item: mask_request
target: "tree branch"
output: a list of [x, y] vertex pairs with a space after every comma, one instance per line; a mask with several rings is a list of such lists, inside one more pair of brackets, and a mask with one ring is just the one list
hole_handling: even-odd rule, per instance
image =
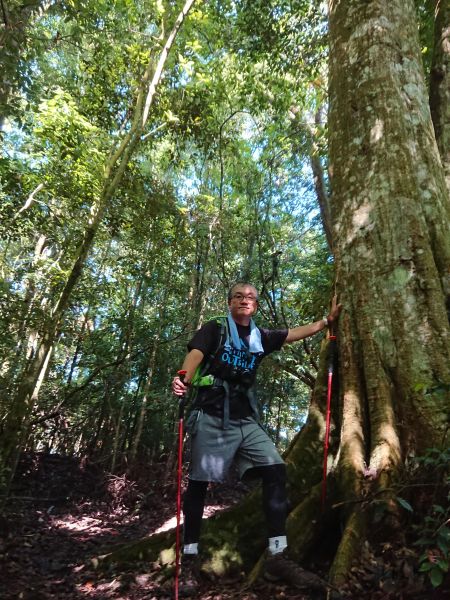
[[36, 194], [44, 188], [44, 184], [43, 183], [39, 183], [38, 185], [29, 196], [26, 201], [24, 205], [16, 212], [13, 218], [13, 220], [17, 218], [21, 213], [31, 207], [35, 200], [35, 198]]

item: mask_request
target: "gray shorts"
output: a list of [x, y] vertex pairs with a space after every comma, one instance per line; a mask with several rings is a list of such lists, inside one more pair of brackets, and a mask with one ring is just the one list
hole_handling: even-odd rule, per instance
[[200, 411], [193, 411], [187, 422], [187, 429], [190, 434], [191, 450], [191, 460], [189, 472], [189, 478], [194, 480], [214, 482], [222, 482], [235, 458], [240, 477], [250, 468], [284, 463], [274, 444], [262, 427], [251, 417], [235, 420], [230, 419], [228, 430], [222, 428], [222, 418], [209, 415]]

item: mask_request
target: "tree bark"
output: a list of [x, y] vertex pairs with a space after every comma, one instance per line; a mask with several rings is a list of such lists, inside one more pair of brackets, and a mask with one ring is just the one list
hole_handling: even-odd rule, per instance
[[[370, 5], [357, 1], [347, 3], [333, 1], [330, 6], [331, 63], [330, 94], [330, 162], [333, 174], [333, 220], [338, 253], [337, 262], [338, 284], [346, 310], [341, 333], [341, 347], [356, 343], [363, 400], [372, 418], [378, 417], [377, 426], [372, 429], [368, 455], [381, 471], [390, 461], [387, 457], [400, 440], [406, 442], [406, 448], [423, 450], [424, 444], [443, 439], [445, 404], [437, 398], [425, 403], [416, 388], [422, 383], [431, 388], [449, 377], [449, 342], [444, 300], [449, 288], [448, 271], [450, 262], [449, 201], [442, 169], [434, 138], [421, 63], [412, 2], [375, 2]], [[406, 431], [397, 430], [394, 421], [401, 413], [409, 423], [417, 417], [423, 425], [422, 436], [413, 442]], [[391, 444], [377, 437], [389, 412], [391, 416]]]

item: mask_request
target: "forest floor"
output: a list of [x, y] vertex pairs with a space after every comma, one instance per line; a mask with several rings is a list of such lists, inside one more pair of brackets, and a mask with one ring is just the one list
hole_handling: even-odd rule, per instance
[[[107, 475], [99, 468], [75, 459], [53, 455], [36, 454], [24, 456], [20, 463], [16, 479], [4, 514], [0, 519], [0, 599], [5, 600], [19, 599], [26, 600], [169, 600], [170, 596], [163, 593], [157, 579], [157, 573], [149, 563], [136, 563], [133, 568], [112, 570], [100, 575], [93, 567], [92, 559], [108, 551], [119, 543], [131, 541], [174, 526], [176, 500], [174, 482], [167, 479], [168, 470], [165, 461], [146, 468], [138, 481], [122, 476]], [[450, 600], [450, 590], [427, 591], [422, 582], [408, 587], [413, 570], [405, 558], [410, 554], [407, 549], [396, 549], [395, 554], [406, 579], [401, 588], [385, 577], [383, 586], [370, 569], [355, 570], [354, 584], [349, 597], [360, 600]], [[244, 590], [244, 579], [236, 581], [205, 581], [197, 595], [198, 600], [317, 600], [318, 596], [301, 593], [285, 586], [260, 582], [250, 590]], [[235, 504], [248, 490], [234, 480], [214, 487], [208, 494], [206, 516]], [[387, 552], [385, 562], [393, 562], [392, 553]], [[380, 562], [370, 558], [380, 573]], [[381, 564], [381, 571], [386, 572], [386, 564]]]

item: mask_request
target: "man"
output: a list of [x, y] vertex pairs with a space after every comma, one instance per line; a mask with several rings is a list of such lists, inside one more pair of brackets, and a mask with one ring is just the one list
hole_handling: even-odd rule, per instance
[[252, 318], [258, 308], [258, 292], [252, 284], [238, 282], [230, 290], [228, 296], [229, 314], [225, 321], [214, 320], [207, 323], [196, 333], [188, 345], [188, 352], [183, 363], [184, 382], [177, 375], [172, 382], [172, 391], [179, 396], [186, 394], [191, 384], [194, 391], [193, 410], [187, 422], [187, 428], [191, 435], [191, 460], [188, 486], [183, 501], [184, 523], [184, 540], [180, 594], [192, 594], [198, 586], [195, 575], [202, 518], [208, 482], [221, 482], [234, 459], [237, 463], [240, 476], [256, 476], [262, 479], [263, 507], [268, 527], [268, 557], [265, 568], [267, 576], [276, 579], [286, 571], [286, 555], [284, 551], [287, 547], [285, 524], [287, 514], [286, 477], [285, 465], [273, 443], [258, 423], [257, 406], [252, 390], [257, 368], [264, 357], [288, 343], [295, 342], [318, 333], [338, 319], [341, 308], [334, 297], [329, 315], [320, 321], [291, 329], [271, 330], [256, 328]]

